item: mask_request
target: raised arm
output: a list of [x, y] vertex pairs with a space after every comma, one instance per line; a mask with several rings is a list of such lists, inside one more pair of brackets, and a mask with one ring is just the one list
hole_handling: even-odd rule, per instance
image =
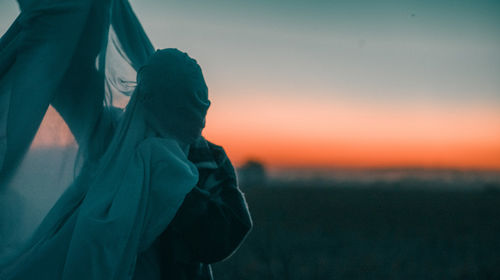
[[[107, 63], [118, 63], [113, 60], [106, 62], [107, 48], [120, 48], [117, 52], [120, 56], [112, 59], [120, 59], [124, 63], [129, 64], [136, 72], [155, 50], [127, 0], [113, 0], [110, 6], [99, 1], [95, 2], [89, 14], [89, 20], [83, 32], [81, 41], [75, 51], [75, 55], [63, 83], [52, 104], [61, 115], [70, 128], [77, 141], [82, 144], [88, 145], [90, 157], [97, 157], [103, 153], [112, 133], [116, 118], [112, 107], [104, 108], [105, 93], [104, 89], [113, 90], [113, 82], [121, 77], [114, 77], [115, 73], [106, 71]], [[116, 41], [109, 42], [108, 32], [114, 32], [116, 36], [111, 37]]]
[[22, 1], [22, 11], [7, 33], [1, 40], [0, 83], [0, 131], [0, 142], [3, 142], [3, 152], [0, 148], [0, 165], [3, 161], [0, 177], [4, 180], [17, 165], [20, 159], [29, 146], [38, 128], [50, 102], [54, 97], [66, 75], [79, 43], [91, 9], [94, 1], [46, 0], [48, 1]]
[[88, 13], [86, 22], [83, 27], [81, 34], [75, 47], [67, 68], [51, 102], [52, 106], [56, 109], [65, 121], [77, 141], [80, 145], [88, 143], [99, 120], [103, 111], [104, 95], [104, 73], [96, 68], [96, 62], [103, 51], [103, 46], [107, 41], [109, 22], [109, 1], [93, 1]]
[[[105, 71], [105, 59], [110, 25], [112, 25], [119, 42], [114, 47], [120, 46], [122, 58], [137, 70], [154, 51], [153, 47], [132, 10], [127, 0], [19, 0], [21, 13], [8, 31], [0, 40], [0, 176], [4, 180], [17, 165], [32, 141], [49, 105], [52, 104], [64, 119], [78, 142], [85, 145], [102, 147], [106, 143], [91, 143], [103, 141], [101, 131], [108, 131], [110, 116], [103, 116], [107, 111], [103, 109], [104, 89], [114, 77], [107, 77]], [[101, 152], [95, 151], [96, 157]]]

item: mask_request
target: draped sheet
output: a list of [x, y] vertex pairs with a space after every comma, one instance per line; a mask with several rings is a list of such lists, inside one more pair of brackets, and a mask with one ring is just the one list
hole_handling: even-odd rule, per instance
[[[146, 249], [170, 222], [185, 196], [196, 183], [199, 174], [175, 142], [154, 137], [140, 118], [141, 111], [133, 94], [135, 73], [154, 51], [153, 47], [132, 10], [127, 0], [19, 0], [21, 13], [0, 41], [0, 214], [0, 279], [128, 279], [133, 276], [136, 253]], [[25, 163], [31, 152], [36, 150], [32, 139], [44, 133], [59, 133], [60, 127], [40, 126], [50, 105], [63, 120], [75, 142], [56, 147], [71, 152], [69, 157], [62, 153], [57, 159], [66, 166], [60, 170], [59, 179], [71, 173], [70, 179], [58, 181], [64, 190], [56, 192], [52, 183], [36, 172], [26, 173]], [[29, 204], [21, 203], [24, 195], [18, 195], [25, 184], [15, 183], [26, 174], [36, 177], [34, 186], [40, 194], [57, 193], [54, 205], [31, 213], [22, 208], [29, 208]], [[17, 216], [39, 226], [33, 234], [34, 226], [28, 230], [11, 218], [17, 213], [25, 213]], [[113, 117], [115, 106], [127, 108], [119, 123]], [[26, 239], [14, 239], [20, 236], [30, 236]], [[31, 220], [25, 218], [31, 216], [39, 216]], [[55, 158], [41, 158], [49, 161]], [[111, 125], [113, 130], [106, 129]]]
[[[16, 168], [20, 159], [25, 152], [32, 140], [50, 103], [57, 99], [56, 103], [65, 103], [59, 111], [63, 116], [69, 109], [90, 110], [79, 117], [77, 122], [93, 128], [99, 106], [91, 106], [103, 102], [105, 90], [109, 101], [111, 94], [123, 93], [130, 95], [131, 89], [124, 89], [124, 85], [135, 79], [135, 73], [128, 72], [128, 76], [115, 70], [130, 67], [136, 71], [154, 51], [153, 47], [132, 10], [127, 0], [33, 0], [31, 1], [20, 1], [21, 13], [0, 41], [0, 164], [3, 178]], [[79, 140], [84, 140], [89, 132], [77, 125], [78, 130], [72, 131]], [[73, 116], [68, 116], [65, 121], [72, 121]], [[76, 105], [77, 101], [85, 103]], [[110, 27], [114, 32], [109, 34]]]

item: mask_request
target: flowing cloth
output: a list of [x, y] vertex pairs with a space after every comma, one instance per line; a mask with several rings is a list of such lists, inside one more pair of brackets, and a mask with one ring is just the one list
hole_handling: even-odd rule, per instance
[[[0, 279], [130, 279], [133, 275], [137, 254], [146, 249], [171, 221], [187, 193], [197, 184], [198, 172], [175, 141], [158, 138], [144, 123], [142, 110], [134, 93], [128, 105], [126, 96], [134, 90], [128, 83], [154, 50], [130, 6], [126, 0], [19, 0], [21, 13], [0, 41], [0, 198], [8, 203], [15, 176], [22, 171], [20, 166], [50, 104], [57, 110], [69, 127], [79, 149], [79, 156], [66, 161], [78, 169], [78, 177], [57, 201], [30, 239], [15, 246], [0, 243]], [[112, 116], [113, 105], [126, 105], [125, 113], [112, 135], [106, 134], [107, 117]], [[12, 236], [17, 232], [2, 220], [0, 226], [0, 234]]]

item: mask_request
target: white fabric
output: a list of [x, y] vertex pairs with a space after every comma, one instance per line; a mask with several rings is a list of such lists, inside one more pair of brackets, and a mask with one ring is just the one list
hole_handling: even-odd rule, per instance
[[[135, 73], [155, 51], [136, 18], [127, 0], [34, 0], [19, 1], [22, 12], [0, 42], [0, 208], [0, 279], [130, 279], [133, 275], [137, 254], [147, 249], [172, 219], [185, 196], [198, 181], [198, 173], [193, 164], [188, 161], [184, 150], [177, 141], [167, 138], [158, 138], [155, 129], [147, 125], [144, 109], [138, 100], [136, 89], [128, 103], [133, 88]], [[50, 104], [56, 109], [71, 131], [73, 143], [55, 143], [33, 143], [29, 149], [32, 138], [50, 134], [60, 135], [66, 126], [39, 126]], [[45, 148], [51, 158], [42, 155], [36, 168], [26, 164], [32, 155]], [[52, 165], [57, 160], [60, 164], [50, 169], [58, 169], [51, 178], [43, 178], [45, 173], [36, 172], [45, 165]], [[124, 115], [116, 122], [113, 105], [127, 108]], [[32, 178], [29, 189], [17, 179], [22, 176]], [[27, 227], [27, 222], [36, 225], [43, 221], [33, 234], [34, 226]]]

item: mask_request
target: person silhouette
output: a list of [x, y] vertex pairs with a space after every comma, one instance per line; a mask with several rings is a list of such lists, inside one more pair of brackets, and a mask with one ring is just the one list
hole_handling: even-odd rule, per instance
[[[1, 63], [3, 85], [12, 77], [23, 78], [23, 68], [32, 63], [38, 63], [37, 68], [25, 68], [41, 77], [34, 80], [50, 79], [49, 84], [58, 86], [41, 88], [39, 97], [24, 103], [18, 101], [20, 92], [28, 94], [32, 88], [28, 85], [20, 90], [6, 91], [14, 102], [0, 104], [11, 112], [6, 121], [8, 127], [21, 123], [17, 109], [40, 112], [51, 103], [68, 125], [79, 145], [84, 162], [79, 174], [43, 220], [28, 244], [15, 256], [1, 260], [0, 279], [32, 279], [41, 277], [56, 279], [207, 279], [212, 277], [209, 264], [229, 256], [238, 246], [253, 226], [244, 197], [238, 188], [234, 169], [223, 149], [205, 140], [201, 135], [209, 102], [207, 88], [199, 65], [186, 54], [175, 49], [166, 49], [151, 53], [148, 41], [126, 0], [111, 1], [90, 1], [84, 5], [75, 1], [44, 1], [23, 7], [20, 16], [0, 42], [16, 56], [25, 44], [25, 40], [38, 46], [59, 48], [58, 44], [74, 46], [71, 60], [56, 55], [52, 58], [68, 65], [64, 74], [48, 77], [42, 72], [51, 66], [39, 59], [42, 54], [38, 48], [29, 49], [26, 56], [34, 60], [18, 59], [13, 65], [9, 55]], [[108, 79], [102, 68], [90, 67], [106, 49], [101, 31], [109, 27], [110, 21], [137, 70], [137, 86], [125, 110], [103, 105], [103, 86]], [[6, 129], [7, 148], [3, 156], [3, 175], [15, 171], [16, 161], [22, 154], [40, 120], [40, 114], [26, 114], [21, 120], [30, 124], [24, 131]], [[77, 21], [83, 26], [80, 39], [88, 39], [80, 45], [75, 42], [79, 37], [58, 37], [52, 42], [58, 21], [66, 21], [71, 13], [94, 21]], [[31, 38], [37, 28], [25, 23], [39, 20], [49, 24], [42, 26], [47, 29]], [[113, 19], [106, 18], [111, 8]], [[142, 38], [140, 43], [129, 38]], [[141, 56], [137, 50], [147, 50]]]

